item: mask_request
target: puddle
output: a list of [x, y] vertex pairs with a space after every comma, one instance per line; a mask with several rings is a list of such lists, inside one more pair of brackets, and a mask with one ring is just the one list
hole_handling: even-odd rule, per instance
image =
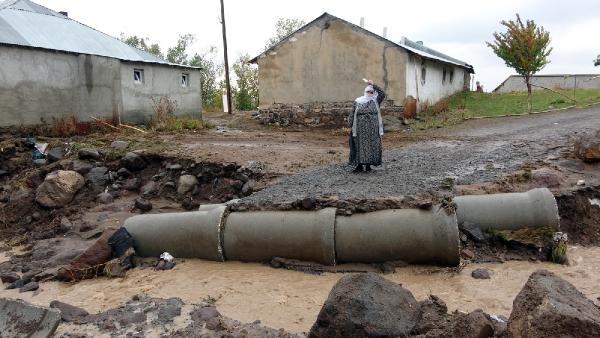
[[[37, 296], [32, 293], [19, 294], [16, 290], [0, 290], [0, 297], [20, 298], [41, 305], [47, 305], [55, 299], [82, 307], [91, 312], [97, 312], [116, 307], [130, 299], [133, 295], [144, 292], [155, 297], [180, 297], [187, 303], [197, 303], [209, 297], [217, 299], [216, 305], [222, 314], [244, 322], [251, 322], [258, 319], [265, 325], [297, 332], [307, 331], [313, 323], [331, 288], [343, 274], [326, 274], [319, 276], [293, 271], [273, 269], [262, 264], [233, 262], [220, 263], [197, 260], [186, 260], [169, 271], [133, 270], [123, 279], [109, 279], [101, 278], [72, 285], [55, 282], [43, 283]], [[600, 294], [600, 248], [573, 247], [568, 250], [574, 266], [564, 266], [548, 263], [522, 262], [509, 262], [502, 264], [470, 264], [459, 274], [450, 274], [443, 269], [428, 267], [409, 267], [397, 269], [397, 273], [383, 276], [411, 290], [417, 299], [422, 300], [432, 293], [442, 298], [451, 310], [470, 311], [479, 308], [491, 314], [509, 316], [513, 300], [533, 271], [540, 269], [547, 269], [556, 273], [573, 284], [588, 297], [598, 303], [597, 298]], [[483, 267], [493, 270], [494, 274], [490, 280], [475, 280], [470, 275], [472, 270]]]

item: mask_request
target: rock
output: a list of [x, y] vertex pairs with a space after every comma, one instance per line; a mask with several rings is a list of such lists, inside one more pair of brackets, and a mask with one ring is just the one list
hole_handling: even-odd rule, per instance
[[419, 306], [419, 318], [418, 323], [413, 330], [413, 334], [425, 334], [435, 329], [445, 329], [449, 323], [448, 308], [444, 301], [434, 295], [430, 295], [429, 298], [421, 302]]
[[132, 176], [132, 173], [128, 170], [125, 168], [120, 168], [119, 170], [118, 168], [117, 175], [119, 177], [128, 178]]
[[465, 259], [471, 260], [472, 259], [476, 256], [475, 255], [471, 250], [467, 249], [463, 249], [462, 251], [461, 249], [461, 256]]
[[393, 283], [374, 273], [360, 274], [348, 275], [341, 278], [331, 291], [309, 333], [309, 337], [387, 337], [406, 336], [410, 334], [415, 326], [419, 315], [419, 305], [411, 293], [397, 284]]
[[600, 130], [593, 135], [589, 134], [583, 135], [576, 140], [574, 144], [574, 151], [576, 156], [586, 162], [595, 162], [600, 161]]
[[94, 167], [92, 164], [86, 162], [75, 160], [73, 163], [72, 168], [73, 166], [73, 171], [75, 171], [84, 176]]
[[41, 219], [41, 215], [38, 211], [34, 212], [31, 216], [34, 221], [39, 221]]
[[64, 157], [64, 150], [61, 148], [52, 148], [52, 149], [48, 151], [46, 155], [46, 160], [47, 158], [48, 162], [53, 163], [62, 160]]
[[191, 175], [182, 175], [179, 179], [178, 186], [177, 190], [178, 194], [182, 195], [193, 191], [196, 187], [198, 183], [198, 179], [195, 176]]
[[104, 167], [95, 167], [90, 170], [86, 176], [86, 181], [90, 183], [94, 191], [98, 193], [99, 192], [104, 191], [109, 182], [108, 168]]
[[556, 164], [561, 167], [567, 169], [571, 171], [579, 172], [585, 170], [585, 166], [581, 161], [577, 160], [571, 160], [568, 159], [560, 161]]
[[61, 317], [64, 322], [72, 322], [78, 324], [86, 324], [89, 320], [88, 318], [89, 314], [87, 311], [81, 308], [68, 304], [55, 300], [50, 303], [50, 308], [54, 308], [60, 311]]
[[142, 211], [146, 212], [152, 210], [153, 207], [151, 202], [148, 201], [141, 197], [139, 197], [135, 199], [135, 207]]
[[3, 337], [53, 337], [61, 319], [59, 312], [56, 310], [30, 304], [21, 300], [15, 300], [4, 298], [0, 298], [0, 308], [2, 309], [3, 319], [0, 323], [0, 331]]
[[129, 142], [125, 141], [115, 140], [117, 141], [113, 141], [110, 146], [113, 148], [123, 150], [121, 149], [125, 149], [129, 146]]
[[181, 170], [183, 168], [181, 164], [168, 164], [166, 167], [167, 170]]
[[176, 187], [176, 183], [172, 181], [169, 181], [164, 184], [165, 189], [166, 188], [175, 189]]
[[478, 309], [466, 315], [459, 315], [455, 320], [453, 330], [453, 337], [478, 338], [491, 337], [495, 335], [494, 323], [490, 317], [480, 309]]
[[0, 275], [0, 279], [2, 282], [3, 283], [13, 283], [21, 278], [16, 273], [10, 272], [6, 272], [1, 274]]
[[19, 291], [20, 293], [34, 291], [39, 289], [39, 283], [35, 282], [30, 282], [19, 289]]
[[215, 307], [209, 306], [207, 307], [197, 308], [193, 310], [190, 314], [192, 321], [197, 322], [204, 323], [214, 318], [219, 318], [222, 316], [221, 315]]
[[142, 170], [146, 168], [147, 164], [143, 157], [135, 153], [131, 152], [130, 152], [123, 156], [120, 161], [120, 165], [133, 172]]
[[107, 262], [104, 268], [104, 273], [107, 277], [112, 278], [122, 278], [126, 276], [126, 272], [128, 268], [128, 267], [124, 266], [121, 264], [121, 260], [118, 258], [116, 258], [112, 260], [108, 262]]
[[315, 209], [316, 203], [316, 199], [313, 197], [306, 197], [308, 198], [304, 198], [301, 202], [302, 208], [306, 210], [311, 210]]
[[18, 190], [11, 192], [9, 200], [14, 204], [17, 204], [30, 198], [32, 193], [33, 192], [29, 189], [24, 187], [20, 187]]
[[550, 272], [545, 270], [538, 270], [532, 274], [513, 302], [513, 309], [507, 325], [508, 336], [517, 337], [600, 337], [600, 310], [592, 301], [587, 298], [571, 284]]
[[66, 232], [70, 231], [73, 227], [73, 225], [71, 221], [67, 218], [66, 217], [62, 217], [60, 223], [60, 229], [62, 232]]
[[108, 204], [112, 203], [114, 199], [112, 195], [111, 194], [107, 192], [102, 192], [104, 193], [100, 193], [97, 197], [97, 201], [100, 203], [104, 204]]
[[84, 148], [79, 150], [78, 154], [78, 158], [81, 160], [96, 160], [100, 159], [101, 156], [99, 152], [95, 149], [89, 148]]
[[241, 191], [244, 185], [244, 182], [240, 180], [234, 180], [231, 185], [234, 190], [237, 191]]
[[565, 183], [565, 179], [562, 177], [561, 173], [557, 171], [546, 167], [545, 167], [531, 171], [532, 179], [536, 182], [539, 187], [556, 188], [560, 186]]
[[1, 178], [5, 176], [9, 176], [9, 172], [5, 170], [0, 170], [0, 178]]
[[45, 159], [37, 159], [33, 161], [33, 163], [34, 165], [39, 167], [42, 166], [46, 165], [49, 162]]
[[479, 268], [472, 271], [471, 276], [476, 279], [490, 279], [491, 277], [491, 272], [493, 271], [483, 268]]
[[256, 181], [252, 180], [250, 180], [244, 184], [242, 188], [242, 194], [246, 196], [252, 194], [256, 185]]
[[74, 171], [68, 171], [58, 170], [47, 175], [43, 183], [36, 189], [36, 202], [42, 206], [48, 208], [60, 208], [70, 203], [75, 195], [85, 184], [84, 178], [78, 173]]
[[188, 211], [194, 210], [198, 210], [198, 209], [200, 205], [199, 203], [190, 198], [186, 198], [181, 204], [184, 209]]
[[471, 238], [475, 241], [481, 243], [486, 241], [487, 239], [486, 235], [483, 232], [480, 227], [476, 225], [469, 222], [464, 222], [464, 223], [460, 225], [460, 229], [464, 232]]
[[150, 181], [144, 185], [141, 189], [141, 193], [145, 196], [152, 195], [156, 194], [158, 192], [158, 188], [156, 182], [152, 181]]
[[[141, 184], [141, 180], [138, 178], [130, 178], [125, 181], [123, 185], [123, 189], [130, 191], [136, 191], [140, 189]], [[153, 183], [155, 182], [150, 182]]]
[[93, 224], [86, 222], [85, 222], [80, 226], [79, 231], [82, 232], [88, 232], [93, 230], [97, 228], [98, 225], [97, 224]]

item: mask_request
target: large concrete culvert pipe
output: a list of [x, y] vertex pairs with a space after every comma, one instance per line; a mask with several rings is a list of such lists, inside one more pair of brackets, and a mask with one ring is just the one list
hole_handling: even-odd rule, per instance
[[336, 208], [328, 208], [318, 211], [269, 211], [235, 212], [228, 215], [223, 236], [224, 255], [227, 260], [234, 260], [254, 262], [266, 261], [276, 257], [295, 259], [315, 262], [331, 266], [336, 264], [334, 229], [336, 217]]
[[176, 257], [187, 258], [198, 258], [216, 261], [223, 261], [221, 242], [221, 233], [226, 209], [225, 205], [214, 205], [201, 211], [183, 213], [151, 214], [134, 216], [125, 221], [124, 226], [133, 237], [137, 254], [143, 257], [157, 257], [165, 251], [170, 253]]
[[483, 230], [491, 229], [508, 230], [513, 230], [527, 227], [531, 228], [545, 226], [549, 226], [557, 230], [559, 229], [559, 220], [558, 207], [555, 199], [551, 191], [546, 188], [540, 188], [521, 193], [510, 193], [483, 195], [468, 195], [455, 197], [453, 200], [456, 205], [456, 212], [459, 225], [469, 223], [479, 227]]
[[347, 217], [339, 216], [336, 221], [336, 250], [338, 262], [362, 262], [369, 263], [399, 260], [409, 263], [436, 263], [448, 266], [457, 266], [460, 261], [460, 249], [458, 228], [455, 214], [449, 213], [439, 206], [434, 206], [431, 210], [401, 209], [385, 210], [362, 214], [356, 214]]

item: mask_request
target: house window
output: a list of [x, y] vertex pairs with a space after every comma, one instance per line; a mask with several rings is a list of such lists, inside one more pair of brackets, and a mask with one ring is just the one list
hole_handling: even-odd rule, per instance
[[134, 82], [138, 84], [143, 84], [144, 82], [144, 70], [142, 69], [134, 69]]
[[454, 70], [451, 70], [450, 73], [449, 78], [449, 82], [452, 83], [453, 81], [454, 74]]
[[189, 74], [187, 73], [182, 73], [181, 80], [181, 86], [184, 87], [189, 87]]
[[424, 61], [421, 66], [421, 84], [424, 85], [425, 85], [426, 81], [426, 69]]
[[447, 73], [446, 68], [443, 68], [442, 80], [442, 84], [445, 84], [446, 80]]

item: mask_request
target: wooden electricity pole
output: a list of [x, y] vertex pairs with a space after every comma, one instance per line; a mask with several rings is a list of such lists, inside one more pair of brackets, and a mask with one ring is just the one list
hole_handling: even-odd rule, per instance
[[224, 4], [224, 0], [220, 0], [221, 6], [221, 13], [222, 33], [223, 37], [224, 57], [225, 74], [227, 102], [228, 108], [228, 113], [231, 114], [233, 110], [231, 96], [231, 90], [229, 73], [228, 54], [227, 47], [226, 28], [225, 17]]

